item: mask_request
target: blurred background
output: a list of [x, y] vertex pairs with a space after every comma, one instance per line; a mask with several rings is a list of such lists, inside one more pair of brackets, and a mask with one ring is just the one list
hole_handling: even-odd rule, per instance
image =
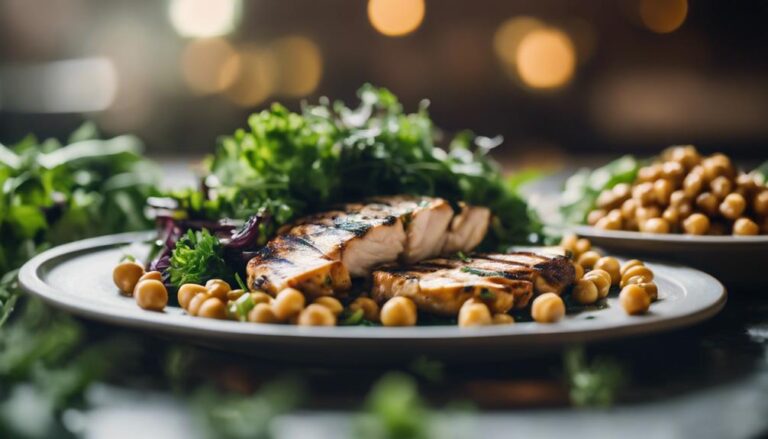
[[484, 135], [503, 135], [506, 141], [500, 152], [519, 151], [523, 161], [530, 151], [551, 156], [583, 152], [654, 152], [671, 143], [695, 143], [706, 151], [720, 150], [746, 159], [768, 156], [768, 25], [768, 2], [637, 0], [576, 2], [561, 0], [487, 0], [479, 2], [456, 0], [172, 0], [144, 2], [129, 0], [0, 0], [0, 142], [11, 145], [28, 133], [63, 138], [85, 119], [95, 120], [107, 136], [134, 132], [146, 142], [150, 156], [199, 155], [212, 150], [216, 137], [245, 125], [247, 115], [277, 100], [296, 110], [304, 98], [313, 101], [322, 95], [353, 101], [357, 88], [366, 81], [391, 88], [412, 111], [422, 98], [430, 98], [433, 119], [448, 131], [470, 128]]

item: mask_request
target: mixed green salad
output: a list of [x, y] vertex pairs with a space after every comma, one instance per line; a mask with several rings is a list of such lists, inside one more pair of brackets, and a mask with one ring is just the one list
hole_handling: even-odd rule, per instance
[[[454, 203], [461, 201], [489, 207], [494, 214], [491, 230], [482, 246], [486, 249], [504, 249], [513, 244], [537, 242], [541, 235], [541, 225], [518, 193], [521, 178], [505, 178], [496, 162], [488, 154], [502, 139], [477, 136], [467, 130], [449, 138], [433, 124], [427, 111], [428, 103], [424, 101], [416, 113], [407, 113], [394, 95], [386, 89], [366, 85], [359, 90], [360, 104], [354, 108], [322, 98], [317, 105], [304, 104], [299, 114], [277, 104], [251, 116], [247, 127], [220, 139], [213, 155], [206, 160], [207, 174], [200, 189], [172, 193], [166, 198], [149, 200], [157, 210], [161, 233], [158, 251], [149, 268], [164, 272], [167, 283], [173, 287], [195, 279], [215, 278], [234, 279], [234, 274], [242, 271], [252, 252], [272, 236], [279, 227], [301, 216], [345, 202], [356, 201], [372, 195], [411, 194], [442, 197]], [[229, 239], [235, 231], [230, 219], [249, 220], [237, 233], [238, 239]]]

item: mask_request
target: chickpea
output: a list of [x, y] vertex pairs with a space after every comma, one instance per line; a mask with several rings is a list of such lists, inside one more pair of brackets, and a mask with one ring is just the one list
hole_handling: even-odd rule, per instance
[[679, 183], [683, 178], [685, 174], [685, 170], [683, 166], [679, 163], [674, 161], [667, 161], [662, 166], [662, 177], [671, 181], [677, 182]]
[[599, 221], [604, 218], [607, 214], [607, 212], [603, 209], [598, 209], [590, 211], [587, 217], [587, 224], [592, 225], [594, 225]]
[[381, 309], [380, 317], [381, 323], [385, 326], [414, 326], [417, 321], [417, 314], [415, 305], [412, 300], [405, 297], [397, 296], [387, 301]]
[[615, 208], [617, 209], [613, 209], [607, 213], [606, 217], [614, 221], [621, 223], [622, 222], [623, 218], [620, 208]]
[[648, 166], [642, 167], [638, 170], [638, 180], [641, 182], [646, 182], [653, 181], [657, 179], [661, 176], [662, 170], [660, 165], [657, 164], [653, 164]]
[[197, 313], [198, 318], [199, 317], [217, 319], [226, 319], [226, 309], [225, 305], [223, 301], [215, 297], [210, 297], [203, 302], [200, 307]]
[[611, 283], [611, 285], [617, 285], [620, 281], [621, 277], [620, 270], [620, 263], [616, 258], [612, 257], [602, 257], [595, 263], [594, 268], [596, 270], [602, 270], [609, 274]]
[[654, 182], [654, 195], [657, 202], [663, 205], [667, 205], [670, 200], [671, 194], [674, 188], [672, 183], [667, 179], [659, 179]]
[[205, 293], [208, 291], [204, 286], [195, 284], [183, 284], [179, 289], [177, 295], [177, 299], [181, 307], [186, 310], [188, 309], [190, 302], [197, 294], [201, 293]]
[[642, 225], [647, 220], [652, 218], [656, 218], [660, 217], [661, 213], [660, 209], [657, 206], [643, 207], [642, 206], [637, 208], [636, 213], [636, 219], [638, 224]]
[[492, 320], [492, 324], [497, 325], [515, 324], [515, 321], [513, 317], [507, 314], [504, 314], [498, 313], [493, 315]]
[[686, 234], [695, 235], [705, 235], [709, 230], [710, 226], [710, 222], [708, 217], [702, 214], [698, 213], [694, 213], [683, 221], [683, 228]]
[[157, 311], [162, 311], [168, 303], [168, 293], [163, 283], [157, 280], [150, 279], [139, 282], [134, 289], [134, 296], [137, 303], [142, 309]]
[[471, 300], [466, 301], [460, 309], [458, 316], [458, 325], [462, 327], [483, 326], [492, 324], [492, 317], [488, 307], [485, 304]]
[[573, 263], [572, 265], [573, 265], [575, 272], [575, 280], [577, 280], [581, 279], [584, 275], [585, 270], [584, 269], [581, 265], [577, 263]]
[[627, 183], [620, 183], [615, 185], [611, 190], [616, 198], [622, 201], [622, 202], [627, 199], [631, 196], [631, 185]]
[[693, 213], [694, 213], [693, 206], [690, 201], [687, 201], [677, 206], [678, 213], [680, 219], [684, 219], [688, 217]]
[[588, 280], [594, 283], [598, 294], [598, 298], [603, 298], [607, 296], [610, 290], [611, 282], [611, 278], [609, 274], [603, 270], [593, 270], [584, 275], [584, 280]]
[[662, 214], [662, 218], [672, 227], [676, 225], [680, 222], [680, 214], [677, 208], [673, 206], [669, 206], [664, 210]]
[[601, 209], [608, 210], [612, 208], [616, 205], [621, 201], [617, 199], [615, 194], [610, 190], [603, 190], [598, 196], [595, 202], [596, 206]]
[[701, 159], [696, 149], [691, 145], [686, 146], [682, 146], [676, 147], [671, 150], [669, 154], [669, 159], [676, 162], [680, 163], [685, 169], [692, 169], [695, 165], [699, 163]]
[[248, 316], [248, 321], [255, 323], [278, 323], [278, 318], [276, 317], [272, 308], [269, 304], [265, 303], [257, 303], [254, 308], [249, 311]]
[[188, 305], [187, 311], [189, 315], [196, 316], [198, 313], [202, 305], [207, 299], [211, 297], [207, 292], [197, 293], [190, 301]]
[[702, 192], [696, 199], [696, 206], [704, 213], [710, 216], [712, 216], [716, 214], [718, 210], [718, 201], [717, 197], [712, 194], [708, 192]]
[[562, 299], [555, 293], [544, 293], [535, 298], [532, 304], [531, 311], [532, 316], [535, 321], [541, 323], [554, 323], [562, 319], [565, 314], [565, 305]]
[[339, 300], [333, 297], [329, 296], [322, 296], [315, 299], [313, 303], [324, 306], [330, 310], [334, 317], [338, 317], [343, 311], [343, 306]]
[[358, 297], [350, 303], [349, 308], [352, 312], [356, 312], [359, 309], [363, 310], [363, 317], [367, 320], [375, 322], [379, 320], [379, 307], [375, 301], [367, 297]]
[[205, 286], [210, 294], [215, 297], [221, 300], [226, 300], [226, 295], [231, 289], [230, 285], [226, 281], [219, 279], [212, 279], [207, 281]]
[[229, 301], [234, 301], [246, 294], [244, 290], [242, 289], [235, 289], [237, 290], [232, 290], [226, 293], [226, 300]]
[[574, 257], [577, 257], [582, 254], [590, 250], [591, 248], [591, 242], [585, 238], [581, 238], [576, 241], [574, 249]]
[[755, 181], [754, 177], [750, 174], [744, 173], [740, 173], [736, 179], [736, 185], [739, 189], [743, 190], [748, 193], [752, 193], [754, 190], [758, 189], [759, 184]]
[[701, 191], [704, 185], [704, 179], [703, 174], [696, 172], [692, 172], [687, 175], [683, 181], [683, 191], [684, 195], [688, 198], [693, 198], [697, 196]]
[[687, 200], [687, 196], [683, 190], [675, 190], [677, 191], [673, 191], [670, 195], [670, 203], [669, 201], [670, 206], [678, 207], [679, 206], [684, 202]]
[[113, 271], [113, 282], [122, 292], [128, 295], [132, 295], [135, 287], [139, 281], [139, 280], [144, 274], [144, 269], [142, 265], [132, 261], [125, 261], [118, 264]]
[[621, 220], [616, 220], [618, 219], [606, 216], [601, 218], [593, 224], [597, 228], [603, 230], [619, 230], [622, 228], [622, 224]]
[[633, 231], [637, 231], [639, 230], [639, 226], [636, 219], [632, 218], [634, 219], [626, 220], [625, 219], [624, 226], [624, 230]]
[[641, 231], [648, 233], [663, 234], [669, 233], [670, 229], [670, 225], [665, 219], [661, 218], [652, 218], [647, 220], [643, 223], [641, 223]]
[[572, 289], [571, 296], [577, 303], [586, 305], [595, 303], [599, 299], [598, 289], [594, 282], [587, 278], [585, 278], [578, 281]]
[[643, 314], [648, 311], [650, 304], [650, 298], [644, 289], [638, 285], [634, 284], [631, 284], [623, 287], [619, 295], [619, 302], [627, 314], [634, 315]]
[[764, 217], [768, 217], [768, 190], [763, 190], [755, 195], [753, 201], [753, 207], [755, 212], [760, 216]]
[[620, 284], [621, 287], [624, 287], [632, 277], [639, 276], [643, 277], [645, 280], [645, 282], [649, 282], [653, 281], [654, 277], [653, 272], [648, 268], [644, 266], [635, 266], [637, 267], [632, 267], [626, 270], [622, 277]]
[[724, 155], [714, 155], [701, 162], [704, 169], [704, 176], [707, 180], [711, 181], [720, 176], [728, 176], [732, 175], [732, 167], [729, 160]]
[[655, 200], [654, 188], [653, 183], [649, 182], [645, 182], [639, 184], [633, 188], [632, 193], [632, 198], [636, 199], [641, 206], [648, 206], [652, 204]]
[[728, 178], [723, 176], [719, 176], [710, 182], [710, 190], [712, 194], [721, 199], [725, 198], [733, 189], [733, 185]]
[[755, 222], [748, 218], [743, 217], [736, 220], [733, 227], [733, 234], [743, 236], [751, 235], [755, 235], [759, 234], [759, 226]]
[[625, 201], [624, 202], [621, 207], [621, 211], [623, 219], [626, 220], [634, 219], [636, 215], [636, 211], [639, 204], [635, 199], [630, 198]]
[[145, 280], [153, 280], [162, 281], [162, 273], [158, 271], [151, 271], [143, 274], [139, 279], [137, 283], [142, 281]]
[[732, 220], [739, 218], [746, 209], [746, 201], [742, 195], [736, 193], [732, 193], [727, 195], [719, 207], [720, 213], [725, 217]]
[[587, 269], [591, 269], [595, 264], [601, 257], [601, 255], [595, 251], [590, 250], [580, 255], [577, 261], [583, 268]]
[[297, 324], [300, 326], [336, 326], [336, 316], [330, 308], [324, 305], [312, 303], [299, 313]]
[[576, 245], [578, 240], [578, 236], [574, 234], [570, 234], [562, 237], [560, 242], [560, 246], [566, 250], [570, 251], [571, 253], [575, 253], [576, 249]]
[[658, 298], [658, 288], [656, 284], [652, 282], [646, 282], [637, 284], [642, 288], [643, 288], [651, 301], [651, 302], [655, 302]]
[[305, 297], [300, 291], [293, 288], [285, 288], [279, 292], [272, 303], [272, 307], [275, 315], [279, 321], [286, 321], [293, 316], [297, 315], [305, 306]]
[[251, 300], [254, 304], [264, 303], [269, 305], [272, 303], [273, 299], [270, 295], [262, 291], [258, 291], [256, 292], [250, 293], [251, 295]]
[[644, 266], [643, 262], [637, 259], [633, 259], [624, 263], [621, 267], [620, 271], [620, 275], [623, 277], [627, 270], [628, 270], [633, 267], [638, 266]]

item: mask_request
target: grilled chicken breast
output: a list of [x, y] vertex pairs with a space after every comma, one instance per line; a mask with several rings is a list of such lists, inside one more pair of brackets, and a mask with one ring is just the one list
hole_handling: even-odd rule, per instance
[[474, 206], [470, 206], [460, 202], [461, 211], [452, 218], [445, 242], [441, 253], [447, 255], [459, 252], [470, 252], [483, 240], [488, 230], [491, 214], [489, 208]]
[[250, 288], [263, 290], [275, 295], [281, 290], [288, 287], [294, 287], [311, 296], [331, 295], [336, 291], [347, 291], [351, 286], [351, 279], [348, 271], [341, 261], [328, 258], [310, 242], [304, 238], [290, 235], [282, 235], [272, 240], [250, 260], [247, 267], [248, 277], [248, 284]]
[[369, 276], [374, 267], [389, 263], [400, 262], [408, 264], [438, 256], [447, 251], [470, 251], [482, 240], [487, 230], [489, 214], [488, 209], [463, 206], [457, 217], [449, 203], [440, 198], [407, 196], [375, 197], [366, 203], [349, 203], [334, 210], [305, 217], [282, 229], [279, 236], [272, 240], [248, 265], [249, 286], [275, 293], [285, 287], [295, 287], [311, 295], [328, 295], [349, 289], [349, 278]]
[[405, 267], [385, 267], [374, 272], [373, 276], [372, 297], [381, 302], [395, 296], [404, 296], [413, 300], [420, 310], [443, 315], [455, 315], [466, 300], [474, 298], [484, 301], [494, 313], [504, 313], [513, 308], [523, 308], [528, 304], [534, 293], [553, 292], [560, 293], [575, 280], [575, 272], [568, 258], [540, 256], [526, 253], [473, 255], [470, 259], [432, 259]]

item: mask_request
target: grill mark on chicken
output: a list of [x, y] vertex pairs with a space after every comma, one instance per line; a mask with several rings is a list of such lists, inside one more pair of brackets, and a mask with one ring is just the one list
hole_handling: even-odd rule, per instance
[[[463, 302], [473, 297], [485, 301], [494, 312], [507, 312], [511, 308], [522, 308], [527, 306], [534, 293], [553, 292], [559, 294], [576, 279], [573, 267], [568, 258], [542, 256], [527, 252], [506, 254], [476, 254], [464, 260], [438, 258], [403, 267], [385, 266], [374, 272], [372, 294], [379, 302], [400, 295], [412, 298], [421, 310], [441, 314], [450, 314], [457, 312]], [[481, 294], [485, 289], [495, 294], [493, 299], [483, 298]]]

